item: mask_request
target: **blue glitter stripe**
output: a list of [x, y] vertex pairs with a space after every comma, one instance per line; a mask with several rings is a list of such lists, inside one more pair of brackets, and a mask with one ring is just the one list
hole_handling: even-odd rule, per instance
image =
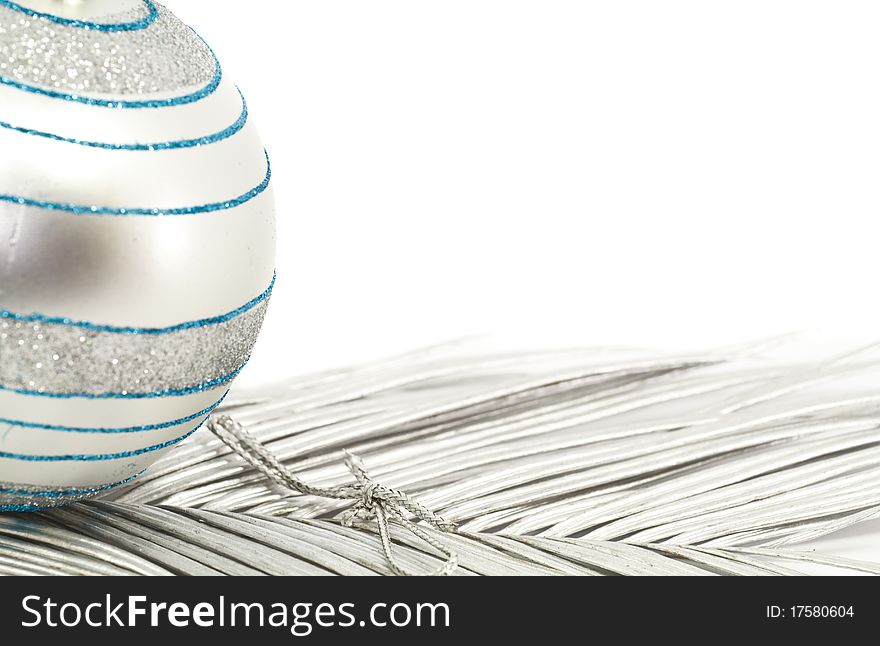
[[47, 20], [56, 24], [79, 28], [108, 32], [135, 31], [145, 29], [157, 19], [158, 15], [157, 9], [151, 0], [142, 0], [148, 11], [146, 16], [136, 21], [125, 23], [99, 23], [73, 19], [69, 19], [54, 15], [37, 11], [8, 0], [0, 0], [0, 6], [22, 13], [32, 17]]
[[162, 328], [144, 328], [102, 325], [84, 321], [78, 321], [63, 317], [51, 317], [40, 314], [20, 314], [5, 310], [0, 310], [0, 318], [20, 322], [60, 325], [85, 329], [91, 331], [135, 335], [158, 335], [215, 325], [226, 322], [239, 316], [252, 309], [270, 297], [274, 287], [276, 277], [274, 274], [269, 287], [261, 294], [240, 307], [225, 314], [179, 324]]
[[15, 394], [50, 398], [55, 399], [72, 399], [76, 398], [91, 399], [146, 399], [188, 395], [206, 391], [227, 383], [235, 378], [249, 361], [245, 360], [240, 366], [228, 374], [194, 386], [178, 389], [168, 389], [143, 393], [131, 393], [127, 392], [119, 393], [66, 393], [44, 392], [36, 390], [21, 389], [0, 385], [0, 391], [10, 392]]
[[26, 489], [4, 488], [0, 487], [0, 495], [15, 495], [30, 496], [52, 498], [61, 498], [69, 496], [88, 495], [105, 491], [130, 483], [136, 478], [144, 473], [147, 469], [143, 469], [137, 473], [120, 481], [95, 487], [76, 489], [35, 491]]
[[0, 512], [5, 512], [9, 513], [18, 512], [24, 513], [37, 512], [51, 509], [55, 507], [48, 505], [43, 506], [30, 504], [25, 504], [23, 505], [0, 505]]
[[55, 141], [70, 143], [83, 146], [108, 150], [125, 151], [155, 151], [190, 148], [215, 143], [227, 139], [241, 130], [247, 122], [248, 116], [247, 105], [243, 95], [239, 89], [242, 102], [242, 109], [240, 115], [233, 124], [216, 133], [197, 138], [146, 144], [117, 144], [84, 140], [66, 137], [46, 132], [13, 125], [9, 123], [0, 121], [0, 128], [6, 129], [24, 134], [46, 138]]
[[166, 99], [134, 100], [116, 100], [100, 99], [59, 92], [23, 83], [4, 77], [0, 76], [0, 85], [4, 85], [39, 95], [94, 106], [112, 108], [132, 109], [143, 108], [161, 108], [189, 104], [199, 101], [215, 92], [222, 79], [222, 69], [215, 55], [215, 74], [211, 81], [204, 87], [190, 94]]
[[171, 440], [139, 449], [107, 454], [82, 454], [60, 455], [36, 455], [9, 453], [0, 451], [0, 459], [11, 459], [23, 461], [38, 462], [83, 461], [106, 461], [133, 457], [171, 447], [183, 441], [197, 431], [201, 425], [180, 436]]
[[222, 404], [229, 392], [228, 390], [220, 399], [210, 406], [188, 416], [167, 422], [139, 426], [121, 427], [74, 427], [45, 424], [0, 418], [0, 425], [5, 425], [26, 428], [55, 431], [81, 433], [93, 433], [110, 434], [144, 432], [168, 428], [196, 420], [211, 413]]
[[24, 504], [26, 505], [0, 505], [0, 512], [13, 513], [26, 513], [37, 512], [51, 509], [55, 506], [44, 505], [46, 506]]
[[214, 212], [230, 209], [241, 205], [253, 199], [265, 191], [269, 184], [271, 177], [271, 167], [268, 154], [265, 150], [267, 167], [265, 177], [260, 184], [241, 195], [228, 201], [211, 203], [190, 207], [166, 209], [126, 208], [115, 208], [80, 205], [39, 200], [6, 194], [0, 194], [0, 202], [9, 202], [14, 204], [70, 213], [77, 215], [139, 216], [167, 216], [190, 215]]

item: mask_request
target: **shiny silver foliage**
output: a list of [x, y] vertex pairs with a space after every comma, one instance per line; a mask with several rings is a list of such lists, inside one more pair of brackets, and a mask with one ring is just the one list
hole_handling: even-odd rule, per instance
[[[220, 410], [243, 424], [301, 479], [325, 488], [352, 482], [341, 452], [346, 448], [362, 457], [375, 481], [407, 492], [460, 528], [452, 535], [425, 528], [459, 555], [457, 574], [792, 574], [817, 563], [877, 575], [880, 565], [807, 552], [793, 545], [880, 516], [880, 394], [876, 390], [878, 359], [874, 347], [806, 359], [796, 352], [787, 357], [781, 340], [712, 352], [674, 356], [615, 349], [476, 355], [455, 345], [435, 348], [365, 366], [302, 377], [255, 392], [235, 391]], [[389, 574], [373, 524], [346, 528], [339, 520], [351, 501], [301, 495], [273, 484], [208, 432], [201, 432], [168, 454], [132, 485], [105, 498], [47, 512], [0, 515], [0, 573], [176, 574]], [[396, 559], [406, 570], [428, 572], [442, 564], [444, 557], [405, 529], [391, 524]]]

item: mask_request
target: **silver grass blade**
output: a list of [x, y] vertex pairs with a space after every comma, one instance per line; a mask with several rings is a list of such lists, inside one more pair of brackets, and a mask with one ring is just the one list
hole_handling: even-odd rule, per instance
[[[391, 574], [390, 570], [382, 557], [381, 544], [378, 536], [369, 532], [365, 532], [336, 523], [328, 523], [320, 521], [297, 521], [281, 518], [270, 520], [291, 527], [296, 527], [320, 537], [324, 545], [335, 550], [344, 550], [348, 553], [365, 554], [368, 562], [385, 574]], [[435, 554], [425, 552], [426, 546], [420, 544], [417, 548], [402, 547], [398, 546], [395, 550], [395, 558], [401, 566], [410, 570], [430, 572], [442, 564], [442, 559]], [[460, 566], [453, 575], [473, 575], [473, 572]]]
[[[60, 555], [61, 565], [41, 560], [46, 553], [40, 530], [62, 521], [66, 531], [88, 535], [95, 533], [95, 520], [101, 517], [112, 530], [106, 537], [108, 547], [148, 561], [156, 570], [185, 574], [221, 573], [240, 574], [246, 571], [273, 574], [311, 573], [361, 575], [388, 574], [377, 535], [368, 529], [350, 528], [328, 521], [301, 521], [284, 518], [96, 502], [75, 503], [69, 509], [18, 515], [21, 539], [2, 544], [13, 557], [0, 552], [0, 572], [12, 573], [14, 558], [16, 575], [30, 573], [107, 574], [87, 559]], [[452, 536], [452, 545], [462, 558], [462, 566], [456, 574], [517, 575], [627, 574], [631, 575], [798, 574], [797, 570], [781, 567], [775, 561], [784, 560], [827, 564], [854, 571], [877, 572], [879, 565], [789, 550], [725, 549], [520, 536], [463, 533]], [[441, 560], [425, 545], [400, 528], [391, 527], [397, 557], [405, 567], [431, 569]], [[143, 550], [144, 544], [131, 537], [145, 537], [175, 545], [175, 549]], [[212, 537], [204, 541], [199, 529], [208, 530]], [[202, 568], [192, 567], [194, 556]], [[218, 550], [215, 538], [225, 545]]]
[[[331, 573], [353, 576], [358, 575], [375, 575], [376, 572], [310, 541], [293, 536], [288, 532], [279, 531], [263, 519], [252, 516], [240, 516], [228, 514], [222, 514], [194, 509], [189, 510], [181, 510], [185, 515], [213, 528], [234, 531], [237, 535], [283, 553], [293, 551], [301, 558]], [[282, 568], [286, 567], [283, 561], [279, 564]]]
[[118, 567], [133, 574], [150, 575], [162, 575], [171, 574], [168, 570], [140, 556], [135, 546], [130, 543], [123, 548], [119, 548], [107, 542], [95, 540], [89, 532], [90, 524], [85, 523], [77, 529], [67, 529], [59, 522], [65, 511], [57, 510], [53, 519], [44, 518], [37, 514], [20, 515], [16, 514], [0, 514], [0, 541], [18, 544], [20, 548], [26, 543], [32, 546], [32, 551], [45, 554], [44, 549], [49, 548], [59, 555], [59, 559], [72, 562], [87, 562], [92, 567], [100, 569]]
[[502, 535], [484, 534], [467, 534], [472, 538], [525, 561], [529, 561], [552, 569], [563, 575], [576, 576], [595, 576], [600, 574], [597, 570], [563, 559], [533, 547], [513, 538]]
[[729, 553], [738, 555], [751, 554], [767, 558], [794, 561], [803, 561], [811, 563], [828, 565], [847, 570], [860, 571], [876, 575], [880, 574], [880, 564], [871, 563], [857, 560], [794, 550], [784, 550], [760, 548], [743, 549], [731, 549]]
[[625, 575], [656, 575], [663, 576], [686, 575], [711, 575], [712, 571], [678, 561], [644, 548], [620, 543], [581, 542], [575, 539], [548, 539], [540, 537], [521, 537], [520, 541], [567, 559], [593, 567], [597, 567], [610, 573]]
[[199, 544], [190, 544], [173, 534], [179, 525], [172, 517], [168, 519], [169, 531], [154, 531], [142, 525], [128, 514], [102, 508], [95, 504], [72, 505], [65, 510], [52, 510], [52, 520], [59, 520], [72, 530], [77, 530], [120, 549], [129, 549], [141, 557], [161, 566], [175, 574], [206, 576], [225, 574], [257, 574], [257, 570], [226, 558]]
[[[687, 546], [678, 548], [686, 558], [696, 563], [713, 564], [718, 563], [713, 559], [721, 559], [726, 562], [731, 563], [735, 562], [737, 567], [750, 566], [756, 568], [761, 568], [773, 574], [784, 576], [796, 576], [802, 574], [799, 571], [776, 565], [769, 561], [763, 561], [759, 559], [751, 558], [749, 554], [740, 552], [735, 559], [732, 553], [703, 547], [693, 547]], [[670, 553], [675, 546], [662, 546], [652, 545], [651, 548], [659, 552]]]
[[650, 549], [660, 553], [683, 558], [690, 562], [697, 563], [715, 570], [718, 574], [738, 576], [761, 576], [784, 575], [791, 573], [763, 563], [759, 565], [741, 560], [734, 559], [685, 546], [667, 545], [649, 545]]
[[835, 520], [823, 519], [819, 521], [812, 521], [800, 524], [795, 540], [788, 540], [784, 537], [774, 540], [766, 540], [761, 543], [766, 547], [777, 547], [794, 542], [806, 542], [815, 540], [828, 534], [836, 533], [848, 528], [880, 517], [880, 507], [873, 507], [857, 513], [847, 514]]
[[82, 575], [97, 575], [122, 576], [134, 574], [130, 571], [96, 559], [91, 560], [68, 551], [61, 551], [6, 536], [0, 543], [0, 556], [10, 559], [51, 568], [55, 574]]
[[18, 556], [14, 557], [0, 556], [0, 574], [14, 576], [18, 575], [35, 576], [45, 576], [58, 575], [62, 574], [50, 565], [25, 562]]
[[[592, 508], [580, 514], [573, 514], [560, 522], [547, 535], [565, 536], [582, 532], [590, 526], [601, 526], [585, 535], [606, 540], [624, 536], [645, 527], [659, 533], [658, 526], [689, 518], [704, 518], [707, 513], [718, 510], [728, 510], [738, 513], [735, 509], [743, 504], [791, 491], [792, 486], [800, 487], [880, 463], [880, 447], [864, 445], [873, 443], [875, 433], [869, 433], [811, 442], [800, 442], [770, 447], [751, 460], [743, 460], [738, 456], [718, 461], [672, 481], [645, 487], [626, 499]], [[832, 455], [851, 446], [862, 450], [837, 456]], [[792, 460], [807, 463], [790, 467]], [[809, 461], [831, 455], [815, 463]]]

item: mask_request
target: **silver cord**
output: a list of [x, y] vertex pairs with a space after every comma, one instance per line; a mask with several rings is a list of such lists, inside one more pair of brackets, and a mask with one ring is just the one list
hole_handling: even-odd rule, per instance
[[405, 493], [378, 483], [371, 478], [359, 457], [345, 451], [345, 464], [356, 480], [354, 484], [331, 487], [314, 486], [304, 482], [288, 470], [269, 449], [252, 435], [237, 421], [226, 415], [214, 415], [206, 425], [209, 430], [232, 450], [252, 466], [278, 484], [303, 494], [356, 501], [354, 506], [345, 512], [342, 522], [349, 527], [357, 520], [376, 520], [383, 551], [389, 567], [394, 574], [401, 576], [415, 576], [420, 574], [403, 568], [394, 558], [389, 530], [389, 520], [394, 520], [447, 558], [441, 567], [425, 574], [429, 576], [448, 576], [458, 567], [458, 555], [450, 548], [437, 540], [417, 524], [405, 516], [404, 510], [442, 532], [452, 532], [455, 526]]

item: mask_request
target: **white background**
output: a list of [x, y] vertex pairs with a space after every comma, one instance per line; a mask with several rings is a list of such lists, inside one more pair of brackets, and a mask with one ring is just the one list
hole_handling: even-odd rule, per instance
[[272, 158], [279, 219], [278, 282], [262, 340], [244, 377], [247, 382], [360, 361], [463, 335], [485, 333], [523, 339], [534, 345], [621, 343], [666, 347], [713, 345], [795, 330], [825, 327], [844, 333], [874, 331], [877, 320], [878, 174], [880, 163], [880, 6], [870, 2], [684, 2], [350, 1], [166, 0], [169, 7], [205, 37], [244, 92]]

